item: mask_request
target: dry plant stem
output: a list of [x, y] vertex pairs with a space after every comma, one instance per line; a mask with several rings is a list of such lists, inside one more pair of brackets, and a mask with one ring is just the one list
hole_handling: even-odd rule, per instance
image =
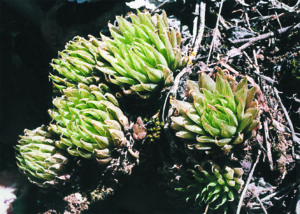
[[176, 94], [178, 93], [176, 93], [178, 89], [180, 80], [182, 76], [188, 72], [189, 72], [190, 68], [190, 66], [188, 66], [184, 68], [176, 77], [174, 81], [174, 85], [172, 87], [170, 91], [171, 92], [171, 96], [172, 94], [176, 100]]
[[199, 50], [203, 36], [205, 27], [205, 19], [206, 7], [206, 3], [202, 1], [200, 3], [200, 22], [199, 31], [197, 36], [197, 40], [196, 38], [193, 49], [193, 52], [195, 55], [196, 56]]
[[[209, 53], [207, 60], [207, 63], [206, 64], [208, 65], [210, 58], [213, 48], [215, 41], [217, 37], [218, 33], [219, 30], [218, 30], [220, 18], [220, 16], [218, 16], [218, 17], [215, 29], [214, 28], [214, 33], [210, 48]], [[221, 14], [222, 9], [224, 0], [222, 0], [220, 6], [218, 15], [219, 14]]]
[[258, 201], [263, 210], [265, 214], [268, 214], [266, 209], [263, 204], [258, 195], [250, 189], [249, 190], [254, 196]]
[[297, 186], [296, 183], [293, 183], [293, 184], [278, 191], [270, 194], [271, 195], [266, 196], [260, 200], [263, 202], [269, 200], [277, 195], [282, 194], [280, 193], [286, 192], [283, 194], [287, 195], [291, 193], [290, 192], [294, 190], [295, 186]]
[[292, 7], [289, 6], [277, 0], [270, 0], [270, 1], [272, 4], [274, 8], [283, 9], [287, 11], [292, 12], [299, 7], [300, 1], [300, 0], [298, 0], [296, 4]]
[[195, 12], [193, 13], [197, 14], [194, 19], [193, 24], [193, 39], [192, 44], [196, 44], [195, 43], [197, 37], [197, 33], [198, 19], [199, 19], [198, 14], [200, 14], [199, 9], [199, 3], [197, 3], [195, 7]]
[[[166, 124], [165, 126], [166, 128], [167, 126], [167, 124], [165, 120], [165, 114], [166, 108], [168, 101], [169, 97], [172, 96], [172, 98], [176, 99], [177, 93], [178, 88], [181, 77], [188, 72], [189, 72], [190, 68], [191, 67], [187, 66], [177, 75], [174, 81], [174, 85], [171, 88], [169, 92], [166, 97], [163, 108], [162, 116], [163, 120], [163, 123]], [[173, 113], [173, 108], [171, 108], [168, 114], [169, 115], [168, 119]]]
[[272, 84], [272, 85], [277, 84], [277, 81], [272, 80], [271, 78], [261, 74], [254, 72], [254, 73], [260, 77], [262, 79], [263, 79], [268, 82]]
[[151, 15], [153, 15], [156, 11], [158, 9], [163, 6], [167, 3], [171, 1], [172, 0], [167, 0], [165, 1], [156, 7], [156, 8], [151, 11]]
[[253, 61], [252, 60], [247, 53], [248, 52], [243, 51], [243, 53], [246, 57], [249, 62], [253, 65], [254, 65]]
[[224, 67], [228, 70], [235, 74], [236, 75], [240, 75], [238, 71], [237, 71], [225, 62], [225, 60], [222, 60], [218, 61], [218, 64]]
[[248, 27], [251, 32], [255, 32], [251, 29], [251, 27], [248, 14], [247, 9], [245, 6], [243, 7], [244, 9], [243, 8], [244, 12], [247, 24]]
[[166, 120], [165, 114], [167, 106], [168, 102], [169, 104], [169, 99], [176, 99], [178, 87], [179, 87], [179, 84], [181, 77], [187, 73], [190, 73], [190, 66], [188, 65], [175, 77], [174, 84], [171, 88], [165, 99], [165, 100], [162, 112], [162, 117], [164, 125], [164, 130], [167, 138], [169, 142], [170, 148], [170, 152], [172, 153], [174, 149], [174, 146], [171, 146], [175, 144], [175, 137], [170, 131], [170, 123], [171, 119], [170, 119], [174, 112], [174, 108], [170, 107], [167, 114], [167, 118]]
[[[164, 102], [162, 113], [163, 124], [165, 124], [164, 128], [167, 129], [169, 125], [169, 123], [165, 121], [166, 117], [165, 119], [165, 114], [169, 99], [171, 92], [171, 90], [170, 90], [167, 95]], [[171, 108], [168, 113], [168, 116], [170, 116], [174, 113], [173, 112], [172, 108]]]
[[[295, 15], [296, 12], [297, 14], [297, 11], [293, 12], [282, 13], [278, 15], [272, 15], [264, 16], [258, 11], [260, 10], [256, 10], [256, 11], [259, 15], [258, 17], [254, 17], [249, 19], [251, 21], [257, 20], [262, 21], [267, 21], [267, 24], [269, 24], [269, 21], [267, 20], [272, 19], [270, 20], [276, 19], [282, 16], [286, 17], [290, 16]], [[238, 24], [244, 22], [243, 20], [235, 20], [235, 23]], [[236, 41], [240, 41], [243, 42], [241, 41], [245, 42], [250, 40], [248, 39], [241, 39], [240, 40], [236, 40]]]
[[289, 26], [281, 29], [260, 35], [259, 36], [245, 39], [239, 39], [232, 41], [233, 44], [245, 42], [247, 42], [239, 48], [237, 48], [241, 51], [246, 48], [253, 44], [252, 43], [262, 40], [272, 37], [274, 37], [279, 34], [282, 34], [290, 30], [295, 29], [300, 27], [300, 23], [297, 24], [292, 26]]
[[262, 80], [263, 79], [268, 82], [272, 84], [273, 85], [278, 82], [276, 81], [275, 81], [269, 77], [265, 76], [261, 74], [260, 73], [259, 66], [257, 60], [257, 55], [255, 50], [253, 48], [253, 53], [255, 65], [256, 70], [255, 74], [259, 76]]
[[297, 137], [294, 130], [292, 122], [285, 107], [282, 102], [280, 97], [278, 93], [278, 91], [274, 86], [274, 89], [275, 95], [278, 100], [285, 115], [289, 125], [290, 131], [291, 129], [292, 138], [293, 142], [298, 144], [296, 145], [299, 147], [300, 145], [300, 138]]
[[208, 204], [205, 209], [205, 210], [204, 214], [207, 214], [209, 208], [209, 204]]
[[253, 49], [253, 56], [255, 65], [256, 73], [259, 74], [260, 74], [259, 66], [257, 60], [257, 55], [255, 49]]
[[226, 23], [225, 19], [223, 18], [221, 14], [219, 14], [220, 20], [220, 24], [227, 30], [228, 30], [233, 26], [230, 24]]
[[[253, 72], [257, 75], [262, 79], [263, 79], [268, 82], [272, 84], [273, 85], [278, 82], [276, 81], [275, 81], [269, 77], [263, 75], [259, 73], [259, 69], [258, 65], [257, 60], [255, 60], [255, 65], [254, 63], [251, 59], [247, 53], [248, 52], [243, 51], [243, 53], [246, 57], [249, 62], [256, 68], [257, 71], [258, 69], [258, 72]], [[255, 57], [254, 59], [257, 59], [255, 52], [253, 53], [255, 54], [254, 57]]]
[[[264, 136], [267, 149], [267, 155], [270, 166], [270, 168], [273, 172], [273, 170], [274, 169], [272, 156], [271, 149], [271, 144], [268, 140], [269, 133], [268, 132], [268, 124], [266, 119], [264, 122]], [[257, 55], [255, 49], [253, 49], [253, 53], [254, 63], [255, 63], [254, 65], [256, 69], [256, 72], [255, 73], [259, 75], [260, 73], [260, 72], [257, 60]]]
[[276, 19], [281, 29], [282, 29], [282, 26], [280, 20], [279, 20], [277, 12], [275, 10]]
[[264, 124], [263, 128], [264, 126], [265, 139], [267, 150], [267, 155], [270, 166], [270, 170], [273, 171], [274, 168], [273, 163], [271, 148], [271, 144], [268, 140], [269, 133], [268, 132], [268, 124], [267, 120], [265, 120], [263, 126]]
[[236, 214], [240, 214], [241, 209], [243, 201], [243, 200], [247, 191], [249, 184], [253, 176], [254, 171], [259, 161], [261, 153], [261, 150], [258, 150], [258, 153], [255, 163], [254, 163], [252, 168], [250, 172], [246, 183], [241, 195], [237, 209], [237, 210]]

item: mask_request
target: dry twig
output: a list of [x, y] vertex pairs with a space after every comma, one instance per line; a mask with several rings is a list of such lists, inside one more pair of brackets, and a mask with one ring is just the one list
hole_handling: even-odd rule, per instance
[[265, 141], [267, 149], [267, 155], [270, 166], [270, 168], [273, 172], [274, 167], [273, 165], [273, 161], [271, 149], [271, 144], [268, 140], [269, 133], [268, 130], [268, 123], [266, 119], [263, 124], [265, 136], [263, 137], [265, 137]]
[[256, 193], [250, 189], [249, 190], [254, 196], [258, 201], [263, 210], [265, 214], [268, 214], [266, 209], [263, 204], [262, 201]]
[[156, 11], [167, 3], [171, 1], [172, 0], [167, 0], [165, 1], [159, 5], [151, 11], [151, 15], [153, 15]]
[[264, 75], [260, 74], [259, 67], [257, 60], [257, 55], [255, 51], [256, 50], [253, 50], [254, 62], [255, 62], [254, 64], [248, 55], [244, 50], [243, 53], [247, 58], [252, 65], [256, 68], [256, 71], [253, 72], [260, 77], [262, 79], [263, 79], [268, 82], [272, 84], [272, 85], [277, 84], [277, 81], [274, 80], [269, 77], [268, 77]]
[[259, 161], [261, 153], [261, 150], [258, 150], [258, 153], [255, 163], [254, 163], [252, 168], [250, 172], [246, 183], [241, 195], [238, 206], [236, 214], [240, 214], [241, 209], [243, 201], [244, 198], [248, 188], [250, 182], [253, 176], [254, 171]]
[[[213, 48], [214, 44], [218, 34], [219, 30], [218, 31], [219, 26], [220, 16], [218, 16], [218, 17], [215, 29], [214, 28], [214, 33], [210, 48], [207, 60], [207, 61], [206, 65], [207, 63], [208, 65], [209, 61]], [[220, 4], [219, 13], [217, 14], [221, 14], [222, 9], [224, 0], [222, 0]]]
[[200, 7], [200, 22], [199, 31], [197, 37], [197, 38], [194, 43], [193, 52], [195, 55], [196, 56], [198, 52], [199, 48], [200, 47], [204, 32], [205, 24], [205, 19], [206, 7], [206, 3], [202, 1], [201, 0]]
[[[278, 93], [278, 91], [274, 86], [274, 89], [275, 95], [278, 100], [278, 102], [279, 102], [284, 113], [290, 128], [293, 142], [296, 144], [297, 143], [298, 148], [300, 145], [300, 138], [297, 137], [294, 130], [292, 122], [285, 107], [282, 102], [280, 97]], [[295, 159], [295, 154], [293, 154], [293, 155]], [[295, 146], [297, 145], [293, 145]]]
[[300, 0], [298, 0], [296, 4], [292, 7], [289, 6], [280, 1], [276, 0], [269, 0], [271, 3], [273, 7], [274, 8], [287, 10], [286, 11], [292, 12], [296, 10], [299, 6], [300, 4]]
[[248, 38], [250, 39], [236, 40], [232, 42], [234, 43], [238, 43], [241, 41], [248, 41], [248, 42], [238, 48], [232, 48], [227, 54], [228, 58], [233, 57], [241, 54], [243, 50], [254, 44], [256, 42], [262, 40], [282, 34], [290, 30], [295, 29], [300, 27], [300, 23], [297, 24], [292, 26], [289, 26], [278, 30], [263, 34], [256, 37]]

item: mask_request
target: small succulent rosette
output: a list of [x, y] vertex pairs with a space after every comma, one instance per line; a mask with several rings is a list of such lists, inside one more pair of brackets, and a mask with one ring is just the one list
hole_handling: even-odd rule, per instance
[[78, 83], [78, 88], [70, 87], [62, 90], [64, 96], [55, 98], [53, 102], [55, 109], [50, 109], [49, 112], [50, 116], [54, 119], [54, 122], [50, 124], [51, 130], [60, 135], [60, 141], [57, 142], [56, 146], [67, 151], [73, 156], [78, 156], [89, 159], [96, 158], [99, 163], [108, 163], [111, 159], [111, 151], [115, 148], [125, 146], [127, 146], [127, 140], [125, 134], [129, 127], [128, 119], [123, 113], [119, 107], [118, 101], [113, 95], [110, 90], [105, 84], [93, 85], [88, 86], [82, 83]]
[[243, 143], [247, 139], [252, 136], [252, 132], [259, 124], [257, 117], [260, 111], [258, 106], [258, 102], [254, 100], [257, 90], [256, 86], [249, 88], [246, 77], [236, 84], [234, 78], [230, 75], [225, 75], [222, 69], [218, 69], [215, 81], [202, 71], [200, 73], [198, 82], [187, 80], [187, 92], [190, 102], [175, 100], [171, 101], [172, 106], [177, 110], [176, 115], [171, 117], [172, 122], [171, 126], [176, 132], [177, 137], [185, 139], [190, 139], [187, 144], [188, 148], [200, 150], [208, 150], [217, 146], [226, 151], [232, 149], [235, 145]]
[[41, 187], [54, 187], [58, 185], [63, 184], [70, 179], [71, 175], [67, 165], [69, 161], [68, 154], [64, 151], [60, 149], [55, 146], [56, 139], [54, 138], [57, 137], [55, 133], [51, 133], [45, 125], [34, 130], [25, 130], [25, 135], [21, 137], [17, 146], [16, 147], [17, 154], [16, 156], [17, 160], [17, 164], [21, 172], [22, 172], [28, 177], [29, 181]]
[[118, 25], [116, 26], [109, 24], [108, 25], [112, 38], [102, 35], [102, 42], [98, 50], [102, 58], [98, 63], [97, 68], [105, 74], [106, 80], [116, 85], [120, 86], [125, 94], [136, 94], [145, 99], [149, 98], [153, 92], [158, 91], [165, 87], [170, 86], [173, 82], [173, 73], [183, 65], [181, 47], [181, 36], [179, 31], [173, 27], [169, 27], [166, 14], [163, 10], [162, 16], [157, 14], [151, 17], [150, 13], [138, 11], [137, 16], [133, 13], [129, 15], [131, 22], [124, 18], [118, 16], [116, 17]]
[[99, 83], [100, 79], [99, 70], [98, 72], [96, 68], [98, 55], [97, 50], [99, 41], [95, 38], [91, 36], [89, 40], [87, 40], [82, 37], [76, 36], [73, 40], [69, 41], [62, 52], [59, 52], [59, 56], [57, 59], [53, 59], [51, 65], [56, 72], [50, 73], [50, 77], [54, 84], [56, 88], [60, 90], [64, 89], [68, 87], [75, 87], [79, 83], [83, 83], [87, 85], [95, 84]]
[[236, 207], [237, 203], [239, 200], [239, 193], [244, 183], [242, 179], [243, 169], [239, 167], [222, 166], [215, 164], [211, 162], [207, 162], [204, 167], [196, 165], [194, 169], [190, 169], [175, 178], [177, 179], [172, 181], [175, 186], [175, 190], [181, 192], [185, 195], [185, 200], [192, 205], [193, 208], [205, 208], [208, 212], [206, 213], [231, 213]]

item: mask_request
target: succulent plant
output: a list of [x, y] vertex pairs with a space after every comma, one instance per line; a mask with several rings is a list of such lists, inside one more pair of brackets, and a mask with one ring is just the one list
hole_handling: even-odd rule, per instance
[[60, 149], [55, 146], [55, 134], [48, 131], [48, 127], [43, 126], [33, 130], [25, 130], [25, 135], [21, 137], [19, 143], [16, 147], [17, 155], [16, 157], [18, 162], [17, 164], [20, 170], [28, 177], [29, 181], [36, 184], [41, 187], [54, 187], [55, 185], [62, 184], [68, 180], [69, 180], [71, 176], [67, 169], [68, 159], [67, 155], [64, 151]]
[[249, 89], [246, 77], [235, 86], [235, 81], [231, 75], [226, 76], [222, 70], [218, 69], [216, 76], [216, 81], [214, 81], [207, 75], [203, 72], [200, 73], [198, 83], [191, 80], [187, 80], [187, 93], [190, 98], [191, 102], [176, 100], [171, 101], [173, 108], [177, 109], [178, 115], [171, 117], [172, 122], [171, 127], [176, 130], [176, 136], [186, 139], [192, 139], [191, 144], [188, 143], [188, 148], [192, 149], [203, 150], [211, 149], [216, 145], [225, 150], [229, 150], [235, 145], [243, 142], [252, 135], [252, 131], [258, 126], [259, 122], [256, 118], [259, 114], [259, 110], [257, 101], [253, 101], [257, 90], [256, 86]]
[[177, 182], [181, 187], [174, 188], [175, 190], [186, 193], [186, 201], [191, 202], [195, 207], [205, 205], [214, 210], [221, 208], [223, 213], [225, 213], [229, 210], [230, 202], [234, 203], [239, 197], [239, 191], [244, 183], [242, 176], [243, 172], [242, 168], [236, 167], [231, 167], [227, 166], [221, 167], [219, 165], [213, 164], [209, 162], [206, 166], [212, 171], [203, 169], [200, 165], [196, 165], [195, 169], [189, 171], [189, 173], [180, 177]]
[[76, 36], [75, 38], [65, 45], [65, 50], [59, 53], [59, 59], [53, 59], [51, 65], [58, 73], [57, 75], [49, 73], [55, 87], [61, 90], [70, 87], [75, 87], [79, 83], [83, 83], [89, 85], [99, 83], [100, 79], [99, 75], [97, 75], [97, 69], [96, 69], [98, 54], [97, 56], [98, 40], [91, 35], [89, 40], [87, 40], [82, 37]]
[[164, 11], [161, 16], [157, 14], [152, 17], [148, 12], [143, 13], [138, 11], [137, 16], [133, 13], [129, 15], [131, 22], [124, 18], [117, 16], [118, 27], [108, 23], [108, 25], [112, 38], [102, 35], [102, 41], [98, 50], [99, 53], [103, 59], [98, 62], [97, 69], [101, 70], [105, 75], [108, 81], [121, 87], [125, 94], [137, 94], [144, 99], [149, 98], [154, 91], [157, 91], [173, 83], [173, 72], [182, 65], [181, 48], [180, 49], [181, 39], [181, 34], [174, 28], [168, 26], [167, 17]]
[[99, 163], [108, 163], [111, 159], [111, 153], [112, 149], [118, 147], [126, 145], [126, 141], [125, 132], [129, 126], [128, 119], [119, 108], [117, 99], [111, 94], [110, 90], [105, 84], [93, 85], [88, 86], [82, 83], [78, 83], [78, 88], [70, 87], [62, 90], [63, 96], [55, 98], [53, 102], [56, 109], [49, 110], [49, 114], [56, 122], [56, 124], [49, 124], [52, 130], [61, 136], [56, 146], [62, 149], [66, 149], [72, 156], [80, 156], [84, 158], [96, 158]]

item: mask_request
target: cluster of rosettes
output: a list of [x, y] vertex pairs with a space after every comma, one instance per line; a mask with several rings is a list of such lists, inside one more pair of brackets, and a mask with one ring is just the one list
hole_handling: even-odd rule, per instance
[[[41, 127], [31, 131], [27, 129], [16, 147], [18, 164], [21, 171], [28, 177], [30, 181], [42, 187], [53, 186], [70, 178], [66, 165], [72, 156], [96, 160], [100, 163], [106, 164], [112, 161], [112, 151], [118, 148], [126, 148], [132, 156], [138, 158], [138, 152], [133, 152], [127, 136], [132, 134], [136, 142], [147, 139], [151, 142], [159, 140], [163, 125], [159, 119], [159, 113], [152, 117], [150, 121], [143, 120], [139, 117], [131, 130], [128, 119], [121, 110], [117, 99], [107, 84], [116, 85], [120, 87], [124, 94], [135, 94], [144, 99], [150, 98], [154, 94], [173, 84], [174, 72], [185, 64], [181, 51], [181, 36], [178, 30], [168, 26], [166, 12], [152, 16], [148, 12], [142, 13], [138, 10], [137, 15], [131, 13], [127, 18], [117, 17], [117, 26], [108, 23], [109, 30], [112, 37], [101, 35], [101, 41], [90, 35], [88, 40], [81, 37], [76, 37], [65, 46], [65, 50], [59, 53], [59, 58], [52, 61], [51, 65], [56, 71], [50, 77], [55, 87], [61, 94], [53, 100], [54, 108], [48, 111], [53, 120], [48, 127]], [[176, 132], [176, 136], [185, 139], [188, 149], [206, 150], [219, 147], [227, 151], [235, 145], [240, 144], [250, 137], [253, 131], [259, 124], [257, 117], [259, 113], [258, 103], [254, 99], [257, 90], [256, 86], [249, 88], [246, 77], [237, 84], [232, 76], [226, 75], [220, 68], [216, 74], [216, 82], [202, 71], [197, 82], [187, 79], [187, 93], [189, 101], [171, 100], [172, 107], [178, 111], [171, 118], [171, 126]], [[231, 167], [230, 163], [223, 166], [208, 162], [203, 168], [201, 162], [195, 162], [193, 170], [188, 170], [183, 174], [176, 177], [176, 190], [186, 193], [186, 200], [198, 206], [203, 204], [212, 209], [222, 207], [225, 213], [228, 209], [228, 204], [238, 198], [238, 192], [243, 184], [241, 177], [243, 173], [243, 169]]]
[[243, 172], [242, 168], [236, 167], [231, 167], [227, 166], [221, 167], [215, 164], [209, 163], [209, 168], [212, 170], [204, 170], [202, 166], [197, 165], [195, 170], [190, 170], [188, 175], [182, 175], [177, 182], [181, 186], [174, 189], [185, 193], [186, 197], [186, 201], [191, 202], [195, 208], [202, 205], [208, 206], [211, 210], [215, 210], [221, 207], [222, 213], [227, 213], [230, 205], [229, 203], [234, 203], [239, 197], [239, 191], [245, 182], [242, 179]]
[[70, 178], [70, 174], [67, 165], [69, 161], [64, 151], [56, 147], [55, 144], [56, 139], [53, 137], [53, 133], [50, 132], [47, 127], [43, 126], [33, 130], [25, 130], [25, 136], [21, 136], [21, 139], [16, 147], [17, 155], [18, 166], [22, 172], [26, 175], [31, 182], [36, 184], [41, 187], [46, 187], [53, 186], [58, 184], [62, 184]]
[[[54, 108], [48, 111], [53, 120], [47, 130], [54, 135], [56, 140], [44, 139], [39, 134], [41, 130], [32, 132], [26, 131], [25, 136], [21, 136], [18, 148], [19, 154], [18, 158], [20, 169], [34, 181], [34, 177], [47, 181], [49, 169], [49, 165], [43, 165], [39, 168], [36, 167], [36, 159], [40, 161], [44, 158], [48, 158], [49, 141], [53, 149], [52, 156], [55, 149], [64, 151], [71, 156], [76, 156], [89, 159], [95, 159], [100, 163], [108, 163], [112, 160], [111, 153], [115, 148], [128, 147], [128, 151], [133, 153], [125, 136], [130, 132], [128, 119], [123, 113], [114, 94], [104, 82], [108, 81], [121, 87], [125, 94], [137, 94], [143, 98], [149, 98], [153, 92], [162, 90], [166, 86], [172, 85], [173, 79], [173, 72], [182, 65], [181, 50], [181, 35], [176, 29], [168, 26], [166, 14], [151, 16], [148, 12], [142, 13], [138, 11], [138, 15], [130, 14], [131, 23], [122, 17], [117, 17], [118, 26], [108, 25], [112, 39], [102, 35], [102, 41], [90, 35], [88, 40], [78, 36], [65, 45], [65, 50], [59, 53], [59, 58], [52, 61], [51, 65], [55, 70], [50, 77], [59, 95], [53, 100]], [[25, 143], [29, 145], [36, 145], [31, 149], [37, 149], [37, 145], [41, 146], [38, 152], [28, 153], [27, 146], [23, 146]], [[51, 164], [55, 166], [64, 163], [59, 159], [51, 159]], [[152, 131], [154, 138], [159, 137], [155, 126]], [[59, 177], [60, 173], [56, 174], [52, 176]], [[47, 182], [53, 184], [57, 182]]]
[[137, 16], [133, 13], [129, 15], [131, 22], [124, 18], [117, 16], [117, 26], [108, 23], [109, 30], [112, 38], [105, 36], [101, 34], [102, 40], [99, 40], [92, 36], [87, 40], [81, 37], [76, 37], [65, 46], [65, 50], [59, 53], [59, 59], [54, 59], [52, 65], [59, 75], [49, 74], [56, 87], [61, 90], [67, 87], [74, 87], [77, 83], [92, 84], [96, 84], [100, 82], [101, 73], [105, 75], [105, 80], [116, 85], [120, 86], [125, 94], [136, 94], [145, 99], [149, 98], [153, 93], [161, 90], [165, 87], [172, 85], [173, 81], [173, 73], [185, 63], [181, 51], [181, 35], [178, 30], [168, 25], [166, 13], [163, 11], [162, 15], [157, 14], [151, 17], [150, 13], [138, 11]]
[[216, 76], [216, 82], [202, 71], [199, 76], [199, 82], [187, 80], [187, 93], [190, 97], [191, 102], [176, 100], [171, 101], [174, 108], [177, 109], [178, 115], [171, 117], [173, 129], [177, 130], [176, 135], [181, 138], [195, 140], [188, 144], [188, 147], [192, 149], [205, 150], [211, 149], [216, 145], [225, 150], [230, 150], [234, 145], [242, 143], [247, 139], [252, 136], [252, 131], [259, 125], [259, 121], [255, 119], [259, 115], [259, 110], [257, 101], [253, 101], [257, 90], [255, 86], [249, 89], [246, 77], [236, 85], [232, 76], [228, 75], [226, 76], [222, 70], [218, 69]]
[[121, 87], [125, 94], [136, 94], [145, 99], [150, 97], [153, 92], [158, 91], [167, 86], [170, 86], [173, 82], [173, 72], [182, 65], [181, 48], [181, 34], [174, 28], [168, 26], [167, 17], [165, 12], [160, 15], [151, 16], [148, 12], [142, 13], [138, 11], [138, 15], [132, 14], [129, 15], [131, 22], [121, 17], [117, 17], [118, 27], [110, 24], [108, 26], [113, 39], [102, 35], [102, 41], [98, 50], [102, 58], [98, 63], [97, 68], [105, 74], [106, 80]]

